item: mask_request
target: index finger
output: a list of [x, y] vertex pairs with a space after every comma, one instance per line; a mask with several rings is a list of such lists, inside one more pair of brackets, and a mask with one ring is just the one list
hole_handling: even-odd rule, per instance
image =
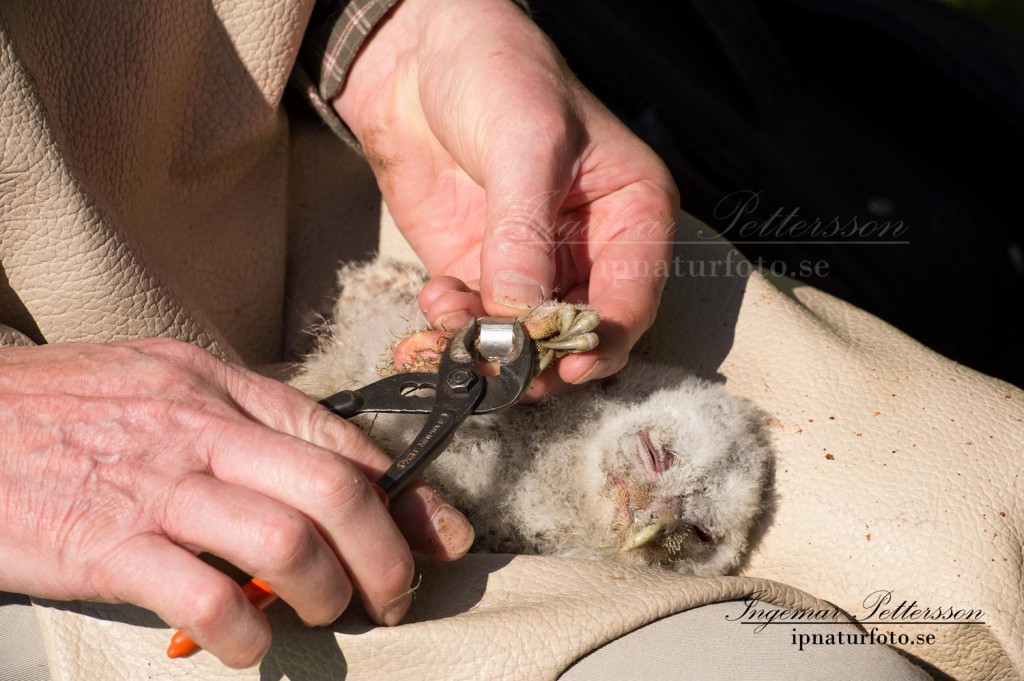
[[[232, 376], [227, 382], [229, 391], [237, 403], [256, 421], [273, 429], [343, 456], [371, 481], [376, 481], [393, 461], [364, 434], [359, 427], [335, 415], [299, 391], [282, 383], [232, 367]], [[432, 520], [453, 509], [444, 497], [424, 483], [416, 483], [402, 494], [391, 509], [392, 517], [413, 549], [435, 560], [454, 560], [465, 554], [472, 536], [472, 526], [462, 516], [449, 520], [448, 527], [441, 531]]]
[[[610, 376], [618, 371], [625, 365], [632, 347], [654, 322], [668, 275], [672, 246], [671, 236], [674, 221], [662, 217], [669, 212], [659, 205], [665, 198], [656, 193], [649, 198], [654, 204], [647, 213], [651, 218], [618, 232], [603, 245], [597, 243], [597, 254], [592, 263], [586, 291], [573, 291], [567, 298], [584, 298], [602, 319], [597, 331], [601, 344], [592, 352], [566, 356], [558, 364], [559, 377], [567, 383], [577, 384]], [[592, 239], [600, 239], [596, 229]]]
[[[298, 512], [291, 517], [286, 513], [268, 517], [254, 509], [255, 521], [265, 521], [265, 531], [253, 532], [253, 540], [263, 549], [243, 567], [265, 580], [304, 615], [318, 623], [328, 620], [311, 602], [324, 592], [325, 584], [294, 583], [296, 575], [305, 573], [313, 560], [323, 567], [318, 574], [341, 574], [323, 559], [319, 546], [321, 538], [329, 548], [329, 560], [341, 564], [371, 616], [376, 622], [395, 625], [409, 604], [400, 600], [408, 592], [415, 572], [409, 546], [368, 481], [352, 463], [333, 452], [250, 421], [241, 418], [200, 434], [196, 448], [207, 458], [209, 469], [217, 480], [251, 490]], [[243, 532], [247, 517], [238, 513], [219, 515], [213, 520], [221, 525], [220, 533], [234, 526], [236, 532]], [[339, 578], [330, 586], [335, 617], [344, 605], [347, 583]], [[217, 551], [207, 536], [207, 550]], [[224, 557], [232, 559], [239, 547]]]

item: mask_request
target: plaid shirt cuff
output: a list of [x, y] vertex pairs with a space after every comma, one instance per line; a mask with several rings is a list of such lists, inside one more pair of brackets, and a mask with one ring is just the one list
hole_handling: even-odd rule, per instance
[[[350, 68], [360, 48], [379, 22], [401, 0], [317, 0], [315, 4], [293, 76], [293, 84], [302, 90], [316, 112], [335, 133], [356, 150], [362, 151], [354, 136], [330, 103], [343, 87]], [[527, 0], [513, 0], [528, 12]]]

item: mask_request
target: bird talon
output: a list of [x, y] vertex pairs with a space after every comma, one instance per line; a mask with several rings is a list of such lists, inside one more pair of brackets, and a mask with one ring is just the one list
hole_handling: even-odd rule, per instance
[[591, 332], [582, 334], [571, 338], [567, 338], [559, 340], [555, 339], [551, 340], [537, 342], [538, 346], [543, 349], [558, 350], [573, 352], [585, 352], [593, 349], [597, 347], [599, 341], [597, 335]]
[[600, 317], [597, 312], [590, 310], [582, 310], [576, 315], [568, 329], [563, 329], [561, 333], [554, 338], [550, 339], [551, 342], [559, 341], [591, 332], [597, 327], [600, 321]]
[[548, 349], [540, 353], [538, 357], [535, 371], [535, 375], [538, 375], [545, 370], [550, 363], [555, 359], [556, 351]]
[[535, 341], [538, 352], [537, 375], [556, 359], [568, 353], [586, 352], [595, 349], [599, 343], [598, 335], [592, 331], [600, 324], [600, 316], [596, 311], [580, 308], [573, 304], [549, 299], [540, 304], [521, 319], [528, 336]]

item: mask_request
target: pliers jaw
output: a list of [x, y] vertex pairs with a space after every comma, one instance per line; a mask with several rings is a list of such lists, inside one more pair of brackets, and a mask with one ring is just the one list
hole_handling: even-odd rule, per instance
[[466, 367], [474, 371], [479, 380], [480, 375], [475, 366], [481, 362], [498, 362], [499, 372], [484, 378], [485, 386], [483, 398], [474, 410], [473, 414], [484, 414], [502, 410], [519, 402], [527, 390], [533, 377], [534, 363], [533, 345], [530, 341], [521, 322], [510, 318], [485, 317], [478, 320], [472, 319], [459, 330], [448, 347], [451, 351], [442, 356], [439, 375], [445, 372], [446, 358], [452, 361], [449, 372], [461, 367]]
[[[492, 318], [474, 318], [461, 328], [449, 342], [442, 356], [437, 373], [397, 374], [354, 391], [342, 391], [320, 402], [337, 415], [348, 418], [364, 412], [429, 413], [422, 430], [377, 482], [391, 500], [418, 476], [422, 470], [444, 450], [460, 425], [469, 415], [495, 412], [517, 403], [524, 395], [532, 379], [534, 365], [533, 348], [520, 322], [514, 319]], [[498, 361], [498, 374], [484, 377], [476, 366], [489, 361]], [[411, 392], [429, 387], [435, 392], [431, 398]]]

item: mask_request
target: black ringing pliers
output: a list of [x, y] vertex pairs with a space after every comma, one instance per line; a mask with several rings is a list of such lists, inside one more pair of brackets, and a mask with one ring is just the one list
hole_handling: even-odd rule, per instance
[[[445, 449], [460, 424], [470, 415], [495, 412], [517, 403], [525, 393], [533, 376], [534, 362], [533, 345], [518, 320], [498, 318], [470, 319], [449, 342], [442, 355], [437, 373], [413, 373], [397, 374], [353, 391], [343, 391], [321, 400], [321, 404], [345, 419], [368, 412], [429, 414], [426, 423], [413, 441], [377, 482], [390, 503], [431, 462]], [[215, 557], [204, 554], [206, 560], [234, 577], [250, 602], [262, 609], [278, 598], [269, 585], [258, 579], [252, 578]], [[172, 658], [190, 655], [199, 647], [180, 630], [173, 637], [166, 654]], [[495, 361], [499, 363], [499, 373], [483, 377], [477, 368], [478, 363]], [[433, 397], [413, 394], [424, 388], [433, 389]]]
[[[532, 378], [534, 366], [533, 345], [520, 322], [514, 319], [486, 317], [468, 321], [448, 343], [442, 355], [437, 373], [407, 373], [393, 375], [356, 390], [345, 390], [319, 401], [335, 414], [347, 419], [365, 412], [430, 414], [420, 432], [377, 482], [390, 502], [408, 485], [446, 448], [457, 429], [469, 415], [495, 412], [516, 404], [526, 392]], [[477, 369], [477, 363], [498, 361], [499, 373], [484, 377]], [[431, 397], [414, 393], [423, 389], [433, 389]]]

